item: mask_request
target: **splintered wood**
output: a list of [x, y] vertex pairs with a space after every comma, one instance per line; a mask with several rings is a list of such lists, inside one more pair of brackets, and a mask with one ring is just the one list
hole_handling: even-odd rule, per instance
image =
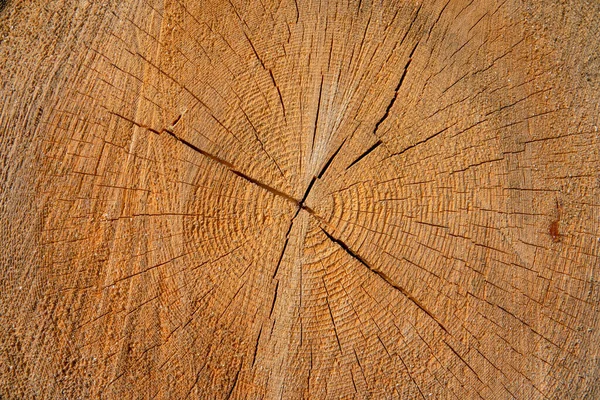
[[0, 399], [420, 399], [591, 399], [600, 397], [600, 120], [600, 5], [597, 1], [489, 0], [368, 1], [266, 0], [150, 0], [54, 1], [0, 0], [0, 253]]

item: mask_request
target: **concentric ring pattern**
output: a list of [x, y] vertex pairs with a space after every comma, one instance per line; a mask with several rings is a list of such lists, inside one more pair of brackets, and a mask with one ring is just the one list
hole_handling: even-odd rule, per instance
[[118, 1], [9, 2], [0, 15], [4, 27], [0, 51], [2, 85], [0, 222], [8, 243], [0, 260], [0, 398], [81, 398], [581, 398], [598, 396], [600, 203], [599, 80], [600, 9], [595, 2], [487, 1], [240, 1], [132, 0]]

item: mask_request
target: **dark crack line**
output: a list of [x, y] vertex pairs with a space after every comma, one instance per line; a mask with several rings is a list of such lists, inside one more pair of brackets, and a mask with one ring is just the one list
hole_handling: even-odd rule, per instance
[[234, 378], [233, 383], [226, 397], [226, 399], [230, 399], [237, 385], [239, 377], [239, 375], [243, 366], [243, 359], [240, 363], [239, 369], [238, 369]]
[[295, 219], [298, 214], [301, 207], [299, 206], [296, 212], [296, 214], [291, 218], [286, 234], [285, 238], [286, 237], [277, 265], [273, 274], [272, 279], [274, 279], [277, 274], [278, 271], [283, 259], [289, 240], [289, 238], [293, 225]]
[[269, 75], [270, 73], [271, 80], [278, 94], [279, 98], [282, 108], [284, 120], [287, 122], [286, 111], [285, 104], [283, 100], [282, 94], [278, 85], [275, 80], [274, 76], [271, 69], [268, 69]]
[[332, 322], [336, 339], [341, 355], [343, 352], [341, 344], [339, 337], [339, 335], [335, 321], [331, 308], [328, 298], [330, 296], [326, 296], [326, 301], [329, 312]]
[[448, 343], [444, 340], [443, 339], [443, 343], [460, 359], [475, 376], [479, 382], [483, 383], [478, 374], [464, 358]]
[[338, 154], [345, 143], [347, 139], [346, 137], [342, 142], [338, 148], [332, 155], [327, 162], [326, 162], [317, 176], [318, 180], [319, 178], [320, 180], [325, 173], [332, 163], [334, 159]]
[[392, 154], [388, 157], [386, 158], [389, 158], [400, 155], [411, 149], [416, 147], [427, 142], [432, 139], [440, 135], [449, 129], [457, 124], [458, 123], [455, 123], [443, 129], [428, 137], [409, 146], [398, 152]]
[[434, 22], [431, 26], [428, 33], [427, 37], [427, 41], [428, 41], [433, 30], [436, 25], [439, 21], [441, 17], [448, 5], [449, 5], [450, 1], [448, 1], [444, 6], [440, 12], [438, 16]]
[[[141, 124], [120, 114], [109, 111], [109, 113], [118, 117], [134, 125], [154, 133], [160, 135], [164, 132], [180, 143], [192, 150], [214, 161], [219, 164], [224, 166], [231, 172], [241, 178], [279, 197], [283, 198], [301, 208], [313, 213], [313, 211], [302, 204], [302, 202], [284, 192], [274, 188], [245, 174], [237, 169], [233, 164], [202, 149], [177, 135], [170, 129], [165, 128], [161, 132], [151, 127]], [[172, 127], [176, 125], [182, 117], [180, 115], [172, 125]]]
[[395, 103], [397, 99], [399, 91], [405, 79], [410, 65], [412, 60], [412, 57], [419, 43], [417, 43], [410, 53], [409, 58], [404, 68], [403, 73], [396, 87], [395, 88], [394, 95], [391, 100], [386, 109], [384, 114], [380, 120], [376, 123], [373, 131], [374, 135], [378, 136], [377, 135], [378, 130], [380, 126], [388, 117], [391, 109]]
[[[418, 15], [422, 7], [422, 4], [420, 4], [417, 9], [413, 17], [409, 26], [401, 40], [400, 39], [399, 46], [401, 46], [402, 45], [410, 32], [411, 32], [412, 28], [418, 17]], [[396, 16], [396, 14], [392, 20], [392, 22], [395, 21]], [[390, 26], [389, 24], [388, 27]], [[387, 31], [387, 26], [386, 29]]]
[[[163, 129], [161, 132], [151, 127], [137, 122], [120, 114], [108, 110], [108, 113], [116, 116], [134, 125], [159, 135], [164, 132], [166, 133], [176, 140], [192, 150], [226, 167], [231, 170], [235, 169], [234, 165], [226, 161], [203, 150], [193, 144], [182, 138], [178, 136], [170, 129]], [[173, 123], [170, 127], [174, 127], [181, 119], [182, 115], [180, 115]]]
[[[228, 0], [228, 1], [230, 5], [237, 17], [240, 22], [250, 30], [250, 29], [245, 20], [242, 18], [233, 4], [231, 0]], [[244, 32], [245, 35], [245, 32], [242, 27], [242, 31]]]
[[[275, 289], [275, 291], [271, 307], [270, 311], [269, 318], [271, 318], [273, 313], [277, 298], [278, 294], [279, 281], [277, 281]], [[287, 239], [286, 241], [286, 246], [287, 244]], [[283, 258], [283, 254], [282, 252], [282, 256]]]
[[298, 208], [292, 220], [293, 221], [299, 213], [300, 210], [303, 209], [309, 212], [310, 214], [315, 215], [314, 211], [310, 208], [305, 205], [305, 201], [306, 201], [317, 179], [321, 179], [336, 157], [345, 143], [347, 138], [342, 141], [342, 142], [336, 151], [332, 155], [324, 165], [318, 174], [312, 178], [308, 186], [301, 199], [298, 203]]
[[285, 178], [285, 176], [281, 168], [277, 162], [271, 154], [266, 150], [265, 145], [265, 144], [259, 135], [259, 132], [256, 127], [252, 122], [249, 117], [244, 110], [240, 107], [240, 109], [249, 125], [252, 127], [254, 137], [259, 144], [261, 149], [274, 164], [278, 170], [281, 175], [281, 176]]
[[368, 149], [361, 155], [356, 159], [349, 165], [346, 167], [346, 171], [347, 170], [360, 161], [368, 155], [383, 143], [380, 139], [377, 142]]
[[364, 369], [356, 352], [356, 349], [353, 347], [352, 349], [356, 360], [362, 375], [365, 382], [369, 382], [368, 381], [365, 374]]
[[[280, 89], [275, 80], [272, 70], [269, 68], [267, 68], [262, 59], [259, 55], [254, 45], [244, 30], [243, 31], [244, 35], [246, 38], [256, 58], [259, 62], [264, 70], [268, 72], [270, 76], [272, 83], [276, 90], [278, 94], [280, 102], [282, 107], [284, 118], [287, 122], [285, 105], [283, 101], [282, 95]], [[239, 19], [239, 14], [238, 17]]]
[[[264, 70], [269, 72], [272, 82], [278, 93], [282, 106], [285, 120], [285, 108], [279, 88], [276, 83], [273, 76], [272, 71], [266, 67], [262, 59], [259, 55], [254, 45], [243, 28], [242, 31], [250, 46], [256, 58]], [[260, 139], [258, 130], [254, 125], [244, 110], [240, 106], [240, 109], [244, 115], [246, 120], [250, 125], [252, 127], [255, 138], [259, 143], [262, 150], [276, 166], [282, 176], [286, 177], [277, 162], [266, 149], [262, 140]], [[239, 19], [247, 26], [245, 22], [237, 12], [237, 11], [231, 2], [230, 3]]]
[[[246, 38], [256, 58], [259, 62], [264, 70], [268, 70], [265, 65], [261, 57], [259, 56], [257, 51], [252, 42], [244, 30], [242, 30], [244, 35]], [[238, 17], [239, 19], [239, 14]]]
[[[276, 276], [278, 271], [283, 260], [284, 255], [289, 241], [289, 233], [293, 224], [294, 219], [296, 216], [294, 216], [291, 221], [290, 224], [290, 230], [288, 230], [288, 233], [284, 243], [284, 245], [277, 263], [276, 267], [272, 276], [273, 280]], [[297, 215], [298, 214], [298, 210], [296, 214]], [[300, 210], [300, 208], [297, 209]]]
[[433, 314], [429, 311], [415, 298], [403, 288], [391, 280], [386, 274], [379, 270], [370, 266], [364, 259], [352, 250], [342, 241], [334, 237], [322, 228], [321, 227], [322, 232], [326, 235], [328, 239], [340, 246], [346, 253], [359, 262], [369, 270], [376, 275], [393, 288], [398, 291], [414, 304], [432, 319], [444, 332], [448, 333], [447, 329], [441, 324]]
[[227, 161], [220, 158], [201, 149], [189, 142], [175, 135], [172, 131], [164, 129], [164, 131], [178, 141], [185, 145], [189, 148], [218, 163], [227, 167], [229, 171], [241, 178], [275, 195], [283, 198], [297, 205], [299, 204], [298, 201], [286, 193], [274, 188], [251, 177], [236, 169], [235, 166]]
[[297, 0], [294, 0], [295, 9], [296, 13], [296, 17], [295, 22], [297, 24], [299, 20], [299, 10]]
[[412, 382], [415, 386], [419, 392], [422, 398], [425, 400], [426, 398], [423, 393], [420, 387], [410, 372], [410, 371], [407, 365], [401, 356], [398, 353], [398, 357], [406, 370], [407, 373]]
[[145, 129], [159, 135], [161, 133], [160, 132], [147, 125], [141, 124], [118, 113], [113, 112], [111, 111], [107, 111], [108, 113], [124, 120], [130, 123], [143, 129]]
[[295, 220], [299, 214], [302, 209], [308, 212], [312, 215], [316, 215], [313, 210], [303, 204], [314, 183], [315, 179], [314, 177], [309, 185], [307, 190], [304, 196], [301, 201], [297, 203], [297, 209], [294, 215], [291, 219], [286, 233], [286, 237], [283, 248], [278, 261], [277, 265], [273, 274], [272, 279], [276, 279], [275, 278], [282, 262], [288, 244], [291, 231]]
[[255, 349], [253, 354], [252, 367], [253, 368], [255, 364], [256, 358], [258, 351], [260, 340], [262, 332], [263, 326], [261, 325], [257, 339]]
[[321, 79], [319, 94], [317, 108], [315, 119], [315, 123], [312, 140], [311, 151], [313, 151], [317, 133], [318, 127], [319, 118], [321, 103], [323, 85], [324, 79], [323, 75], [322, 74]]
[[193, 390], [197, 385], [199, 381], [201, 373], [203, 372], [204, 368], [204, 366], [196, 375], [196, 376], [195, 380], [193, 384], [187, 392], [186, 397], [185, 395], [184, 399], [188, 399], [191, 394]]
[[183, 116], [183, 114], [180, 114], [173, 122], [171, 125], [170, 129], [174, 129], [180, 121]]
[[192, 150], [220, 164], [226, 167], [230, 170], [235, 171], [235, 166], [229, 162], [225, 160], [203, 150], [186, 140], [176, 135], [170, 130], [166, 129], [163, 131], [172, 137], [177, 141], [181, 143]]
[[302, 198], [298, 204], [300, 209], [304, 207], [304, 203], [308, 197], [317, 178], [315, 177], [313, 177], [306, 190]]
[[232, 169], [230, 169], [231, 172], [240, 177], [260, 187], [273, 194], [283, 198], [299, 206], [299, 202], [296, 199], [289, 195], [281, 191], [263, 183], [239, 171]]
[[174, 134], [172, 131], [165, 129], [164, 131], [175, 139], [191, 149], [216, 162], [228, 168], [229, 171], [241, 178], [275, 195], [283, 198], [297, 205], [298, 205], [298, 201], [291, 196], [285, 193], [259, 181], [237, 170], [233, 164], [201, 149], [187, 141]]
[[[260, 182], [256, 181], [249, 177], [244, 175], [237, 171], [231, 171], [245, 179], [270, 191], [275, 194], [283, 197], [295, 203], [297, 206], [296, 212], [292, 217], [286, 233], [286, 238], [277, 265], [273, 274], [272, 279], [275, 279], [282, 262], [289, 242], [289, 238], [294, 222], [301, 210], [305, 210], [310, 214], [320, 219], [312, 209], [304, 204], [305, 203], [316, 181], [322, 177], [340, 151], [346, 140], [346, 138], [325, 164], [317, 176], [313, 176], [300, 201], [284, 193], [265, 185]], [[277, 290], [276, 288], [275, 296], [277, 296]]]

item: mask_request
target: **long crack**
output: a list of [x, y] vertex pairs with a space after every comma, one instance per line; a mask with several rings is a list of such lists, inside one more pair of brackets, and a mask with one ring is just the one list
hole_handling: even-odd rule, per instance
[[399, 292], [426, 314], [445, 332], [448, 333], [447, 329], [439, 321], [432, 313], [428, 310], [413, 296], [405, 289], [396, 283], [383, 272], [367, 263], [361, 256], [356, 253], [347, 245], [342, 241], [334, 237], [321, 227], [321, 229], [328, 239], [340, 247], [349, 255], [369, 270], [380, 278], [390, 286]]

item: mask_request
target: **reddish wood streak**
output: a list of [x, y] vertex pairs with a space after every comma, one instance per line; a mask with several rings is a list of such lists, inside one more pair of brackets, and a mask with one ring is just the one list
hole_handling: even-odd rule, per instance
[[559, 232], [559, 224], [562, 213], [562, 205], [557, 198], [556, 203], [556, 209], [557, 219], [551, 222], [550, 226], [549, 227], [549, 233], [552, 238], [553, 242], [560, 242], [560, 238], [561, 236]]
[[561, 236], [559, 232], [559, 221], [558, 219], [550, 223], [549, 229], [549, 233], [552, 238], [553, 242], [560, 242], [560, 236]]

